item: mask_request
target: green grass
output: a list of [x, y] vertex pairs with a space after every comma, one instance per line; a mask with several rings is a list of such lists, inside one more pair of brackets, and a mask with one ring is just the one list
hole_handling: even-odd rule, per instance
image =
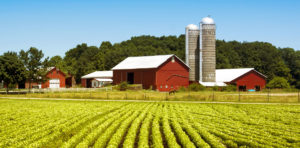
[[188, 91], [184, 92], [178, 92], [174, 94], [170, 94], [166, 92], [161, 92], [145, 90], [133, 91], [127, 90], [129, 91], [123, 91], [111, 90], [107, 91], [101, 90], [86, 89], [85, 91], [58, 92], [36, 93], [27, 94], [19, 95], [0, 95], [0, 97], [15, 97], [38, 98], [62, 98], [85, 99], [90, 99], [113, 100], [143, 100], [166, 101], [208, 101], [231, 102], [262, 102], [285, 103], [299, 103], [299, 97], [297, 92], [282, 92], [276, 91], [268, 93], [269, 92], [227, 92], [211, 91], [189, 92]]
[[300, 109], [298, 105], [288, 105], [280, 104], [276, 105], [256, 104], [210, 104], [159, 102], [113, 102], [91, 101], [47, 100], [26, 100], [0, 99], [0, 147], [121, 147], [192, 147], [300, 147]]

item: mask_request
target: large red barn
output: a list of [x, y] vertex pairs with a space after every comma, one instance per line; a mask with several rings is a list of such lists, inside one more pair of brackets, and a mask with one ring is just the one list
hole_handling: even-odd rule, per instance
[[187, 87], [189, 84], [189, 67], [181, 60], [177, 56], [173, 55], [159, 55], [155, 56], [149, 56], [129, 57], [124, 60], [113, 68], [112, 67], [113, 73], [113, 84], [118, 84], [126, 80], [130, 84], [142, 84], [144, 89], [148, 89], [150, 88], [161, 91], [169, 91], [178, 89], [180, 87]]

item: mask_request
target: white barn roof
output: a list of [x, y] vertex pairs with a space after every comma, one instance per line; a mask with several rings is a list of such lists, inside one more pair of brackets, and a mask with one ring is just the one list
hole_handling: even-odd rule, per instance
[[257, 71], [253, 68], [237, 68], [235, 69], [216, 69], [216, 82], [199, 82], [201, 85], [206, 86], [226, 86], [225, 82], [230, 82], [249, 72], [253, 70], [259, 74], [264, 77], [266, 77], [266, 76]]
[[216, 69], [216, 82], [230, 82], [235, 79], [253, 70], [259, 74], [264, 77], [266, 77], [266, 76], [257, 71], [253, 68], [238, 68], [234, 69]]
[[229, 82], [235, 79], [252, 70], [254, 70], [254, 68], [239, 68], [235, 69], [216, 69], [216, 82]]
[[91, 73], [81, 77], [82, 78], [86, 78], [84, 79], [91, 78], [107, 78], [111, 77], [112, 79], [113, 75], [113, 71], [96, 71], [92, 73]]
[[[157, 68], [165, 62], [170, 58], [173, 56], [174, 56], [178, 59], [184, 64], [185, 64], [184, 62], [175, 55], [171, 54], [172, 55], [161, 55], [149, 56], [145, 56], [129, 57], [124, 60], [114, 67], [113, 66], [112, 70], [117, 70], [134, 69], [142, 69]], [[186, 66], [188, 67], [187, 64]]]

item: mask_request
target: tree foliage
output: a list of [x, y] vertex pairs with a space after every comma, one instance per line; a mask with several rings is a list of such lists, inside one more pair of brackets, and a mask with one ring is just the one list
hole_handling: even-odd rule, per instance
[[289, 88], [290, 86], [288, 82], [285, 78], [281, 77], [274, 77], [267, 85], [268, 88], [281, 88], [279, 89], [285, 88]]
[[47, 69], [49, 66], [48, 58], [47, 58], [43, 60], [44, 55], [42, 51], [43, 50], [39, 50], [36, 48], [32, 47], [27, 51], [21, 50], [19, 55], [26, 69], [26, 77], [29, 82], [29, 90], [31, 87], [31, 83], [34, 82], [42, 82], [46, 80], [47, 79], [46, 76]]
[[[79, 84], [82, 76], [91, 72], [98, 70], [109, 70], [129, 56], [143, 56], [150, 55], [175, 54], [185, 62], [185, 35], [175, 36], [164, 36], [160, 37], [148, 36], [143, 35], [143, 36], [132, 37], [131, 39], [118, 43], [113, 44], [108, 41], [105, 41], [101, 43], [100, 47], [90, 46], [84, 43], [76, 46], [76, 47], [69, 50], [65, 53], [65, 57], [55, 56], [50, 59], [49, 66], [53, 66], [57, 67], [63, 71], [73, 75]], [[276, 77], [283, 77], [292, 85], [300, 89], [300, 51], [297, 51], [291, 48], [277, 48], [270, 43], [262, 42], [244, 42], [232, 41], [216, 40], [216, 69], [227, 68], [254, 68], [260, 72], [267, 76], [267, 80], [269, 81]], [[43, 57], [37, 49], [30, 48], [31, 56], [27, 55], [28, 53], [21, 51], [20, 56], [28, 71], [30, 69], [35, 73], [37, 72], [37, 68], [41, 67], [41, 57]], [[29, 63], [27, 58], [36, 59], [38, 60], [33, 60]], [[29, 73], [30, 77], [33, 77], [33, 73]]]
[[16, 52], [7, 52], [0, 56], [0, 82], [3, 81], [4, 81], [4, 85], [6, 86], [7, 94], [8, 92], [10, 87], [22, 82], [25, 78], [25, 68], [22, 62], [19, 58]]
[[[66, 54], [64, 60], [66, 64], [71, 70], [76, 77], [77, 82], [79, 83], [82, 76], [96, 70], [109, 70], [129, 56], [141, 56], [150, 55], [171, 54], [175, 54], [184, 61], [185, 59], [185, 38], [184, 34], [179, 36], [164, 36], [160, 37], [148, 36], [143, 36], [133, 37], [129, 40], [118, 43], [112, 44], [108, 41], [102, 42], [99, 48], [92, 46], [88, 46], [85, 44], [78, 45], [74, 48], [69, 50]], [[285, 48], [281, 49], [276, 47], [269, 43], [263, 42], [245, 42], [217, 40], [216, 43], [216, 57], [217, 55], [216, 64], [217, 62], [216, 68], [220, 69], [223, 68], [247, 68], [252, 67], [266, 75], [268, 81], [272, 80], [275, 76], [283, 77], [288, 80], [289, 83], [300, 88], [300, 65], [300, 52], [290, 48]]]

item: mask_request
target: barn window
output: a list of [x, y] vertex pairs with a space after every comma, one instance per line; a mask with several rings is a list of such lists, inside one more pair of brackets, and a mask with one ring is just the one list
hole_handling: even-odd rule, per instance
[[246, 90], [246, 85], [240, 85], [239, 87], [239, 91], [246, 91], [247, 89]]
[[255, 88], [256, 91], [260, 91], [260, 86], [258, 85], [256, 85]]
[[173, 64], [175, 61], [174, 57], [173, 56], [171, 61], [172, 61]]

